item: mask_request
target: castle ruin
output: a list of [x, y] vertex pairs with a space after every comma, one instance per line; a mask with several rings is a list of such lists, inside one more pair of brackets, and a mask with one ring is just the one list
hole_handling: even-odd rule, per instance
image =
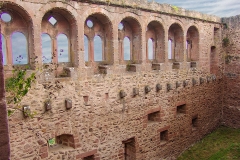
[[[3, 49], [5, 53], [4, 66], [4, 75], [5, 79], [12, 76], [13, 66], [29, 66], [26, 74], [37, 73], [36, 80], [31, 89], [21, 102], [22, 108], [8, 117], [8, 127], [10, 146], [10, 160], [17, 160], [106, 160], [148, 160], [175, 159], [186, 149], [221, 125], [240, 128], [239, 87], [240, 53], [240, 16], [222, 18], [180, 8], [174, 6], [141, 0], [0, 0], [1, 13], [10, 16], [10, 21], [0, 19]], [[21, 56], [15, 54], [23, 48], [26, 50], [25, 60]], [[21, 42], [26, 41], [26, 45], [19, 45], [21, 41], [13, 40], [14, 35], [22, 37]], [[25, 110], [38, 113], [32, 118], [26, 114]], [[7, 157], [9, 152], [3, 152], [0, 158]], [[0, 141], [7, 139], [7, 135], [0, 137]], [[21, 65], [18, 64], [19, 56], [23, 59]], [[12, 109], [12, 105], [8, 105], [8, 109]], [[66, 46], [61, 49], [61, 43]]]

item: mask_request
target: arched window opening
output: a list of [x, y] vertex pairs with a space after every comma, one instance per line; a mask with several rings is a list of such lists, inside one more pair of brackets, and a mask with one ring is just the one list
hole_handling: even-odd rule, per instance
[[124, 40], [123, 44], [124, 42], [124, 60], [130, 60], [131, 58], [130, 45], [130, 41], [128, 37], [125, 37]]
[[12, 49], [13, 62], [14, 66], [16, 64], [27, 64], [28, 62], [28, 55], [27, 44], [27, 40], [24, 34], [20, 32], [14, 32], [11, 37]]
[[7, 59], [6, 48], [6, 44], [4, 36], [1, 34], [2, 46], [3, 60], [3, 64], [6, 65], [7, 63]]
[[88, 54], [89, 54], [88, 47], [89, 47], [88, 44], [89, 46], [88, 42], [88, 38], [85, 34], [84, 37], [84, 59], [85, 61], [89, 61]]
[[170, 40], [172, 39], [168, 40], [168, 59], [173, 59], [172, 52], [172, 40]]
[[94, 61], [103, 61], [103, 55], [102, 50], [103, 52], [102, 47], [102, 38], [101, 40], [100, 36], [95, 36], [94, 39]]
[[154, 58], [154, 54], [153, 49], [154, 51], [153, 46], [154, 48], [153, 44], [153, 41], [150, 37], [148, 40], [148, 58], [149, 60], [153, 60]]
[[49, 63], [51, 62], [53, 57], [51, 56], [53, 56], [52, 53], [52, 44], [51, 37], [47, 34], [43, 33], [41, 36], [42, 42], [42, 59], [43, 63]]
[[148, 40], [147, 49], [147, 58], [155, 64], [157, 63], [161, 63], [165, 62], [165, 57], [164, 36], [164, 31], [163, 27], [161, 23], [157, 21], [152, 21], [147, 25], [146, 32], [146, 39]]
[[64, 34], [59, 34], [57, 37], [57, 42], [58, 58], [58, 62], [69, 62], [69, 46], [68, 37]]
[[[142, 44], [139, 42], [142, 42], [142, 38], [141, 33], [142, 31], [140, 23], [134, 18], [132, 17], [125, 17], [120, 23], [120, 25], [118, 31], [118, 39], [119, 47], [120, 45], [118, 52], [119, 50], [120, 60], [119, 58], [120, 64], [141, 64], [142, 62]], [[123, 28], [121, 31], [121, 23]]]
[[[184, 54], [185, 50], [184, 52], [185, 41], [182, 40], [184, 40], [183, 36], [184, 36], [182, 28], [178, 23], [175, 23], [173, 24], [169, 27], [168, 34], [168, 39], [173, 40], [171, 41], [172, 43], [172, 47], [169, 46], [169, 51], [171, 47], [171, 59], [175, 61], [173, 62], [180, 62], [184, 61]], [[170, 57], [170, 55], [168, 55], [168, 60]]]
[[191, 26], [191, 28], [190, 26], [187, 32], [187, 35], [186, 40], [187, 38], [187, 42], [186, 46], [187, 45], [186, 49], [187, 53], [187, 61], [191, 62], [196, 61], [200, 60], [199, 59], [199, 34], [198, 30], [195, 26]]

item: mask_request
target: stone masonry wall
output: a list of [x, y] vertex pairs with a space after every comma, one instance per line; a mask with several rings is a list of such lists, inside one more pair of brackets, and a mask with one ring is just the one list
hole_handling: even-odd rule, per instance
[[225, 41], [230, 40], [229, 41], [224, 48], [224, 52], [223, 54], [225, 58], [225, 66], [224, 79], [225, 83], [224, 96], [223, 119], [223, 123], [228, 126], [236, 128], [240, 128], [240, 123], [239, 119], [240, 115], [240, 108], [239, 101], [240, 103], [239, 88], [240, 79], [239, 74], [240, 69], [240, 49], [239, 51], [240, 45], [239, 39], [240, 29], [240, 15], [228, 18], [223, 18], [222, 20], [224, 24], [223, 37]]
[[[42, 1], [34, 0], [28, 1], [12, 0], [4, 1], [3, 10], [20, 15], [25, 23], [21, 29], [28, 34], [27, 39], [29, 43], [29, 58], [35, 57], [36, 61], [29, 60], [31, 69], [36, 69], [38, 74], [36, 82], [21, 104], [30, 106], [31, 112], [38, 112], [33, 118], [24, 117], [23, 111], [17, 111], [9, 117], [9, 125], [11, 152], [11, 160], [32, 159], [36, 160], [40, 159], [53, 160], [60, 159], [73, 160], [77, 159], [114, 160], [123, 160], [127, 152], [138, 160], [157, 160], [165, 158], [174, 159], [187, 148], [205, 135], [209, 133], [221, 124], [221, 115], [223, 81], [222, 72], [223, 66], [221, 52], [221, 25], [218, 17], [205, 15], [208, 19], [195, 12], [189, 16], [183, 14], [171, 13], [176, 12], [173, 8], [172, 12], [151, 12], [152, 9], [146, 10], [99, 2], [89, 3], [85, 1]], [[55, 73], [50, 73], [46, 70], [37, 70], [37, 68], [42, 66], [41, 37], [42, 32], [50, 29], [44, 26], [42, 21], [45, 14], [62, 15], [69, 24], [67, 26], [63, 19], [61, 25], [54, 31], [59, 32], [65, 25], [70, 38], [71, 60], [68, 64], [61, 64]], [[83, 39], [86, 29], [85, 23], [89, 16], [99, 23], [92, 33], [106, 34], [106, 40], [110, 41], [107, 51], [111, 54], [112, 62], [105, 65], [91, 61], [85, 64], [84, 57], [84, 45]], [[118, 31], [118, 25], [123, 19], [127, 22], [136, 36], [137, 52], [133, 54], [139, 58], [138, 64], [126, 62], [120, 63]], [[164, 34], [161, 38], [163, 48], [159, 49], [164, 60], [157, 63], [158, 69], [152, 70], [153, 61], [147, 59], [146, 35], [147, 27], [152, 21], [152, 28], [161, 26]], [[181, 61], [177, 62], [168, 60], [168, 52], [169, 29], [172, 24], [180, 31], [177, 37], [183, 46], [177, 46], [183, 50]], [[185, 44], [188, 30], [192, 25], [198, 33], [198, 44], [191, 45], [197, 45], [199, 49], [194, 62], [188, 61]], [[63, 70], [65, 66], [70, 73], [66, 77], [52, 76]], [[12, 64], [4, 65], [5, 75], [11, 75]], [[7, 34], [12, 30], [18, 29], [13, 27], [9, 29], [9, 25], [4, 24], [3, 34]], [[50, 147], [48, 141], [55, 137], [58, 148]], [[50, 100], [51, 110], [46, 110], [45, 105]], [[108, 32], [103, 31], [106, 24], [109, 28]], [[155, 118], [147, 118], [150, 113]], [[210, 53], [214, 47], [214, 56]], [[159, 91], [155, 91], [158, 83]], [[105, 72], [98, 72], [101, 68]], [[30, 74], [33, 70], [28, 70]]]
[[[200, 85], [199, 76], [206, 78], [207, 74], [203, 74], [200, 70], [196, 72], [188, 70], [189, 71], [157, 72], [149, 73], [145, 72], [122, 75], [109, 75], [105, 76], [97, 75], [90, 79], [84, 79], [77, 81], [72, 80], [59, 82], [65, 87], [59, 90], [54, 92], [56, 99], [52, 99], [52, 110], [45, 112], [44, 102], [48, 97], [48, 92], [43, 85], [38, 83], [34, 85], [28, 96], [24, 99], [23, 104], [31, 105], [31, 110], [39, 113], [32, 119], [24, 118], [22, 112], [16, 112], [9, 118], [9, 122], [11, 145], [11, 159], [80, 159], [82, 153], [97, 150], [95, 156], [105, 160], [114, 159], [123, 159], [123, 154], [124, 148], [123, 141], [135, 137], [137, 145], [136, 152], [136, 159], [156, 159], [175, 157], [192, 144], [213, 130], [220, 124], [221, 112], [218, 107], [221, 106], [221, 88], [222, 84], [221, 80], [205, 82]], [[49, 151], [47, 144], [47, 140], [63, 134], [71, 134], [75, 139], [76, 149]], [[156, 110], [160, 112], [160, 121], [152, 122], [148, 122], [146, 115]], [[160, 131], [165, 128], [168, 128], [168, 141], [161, 143], [160, 138]], [[186, 104], [186, 114], [177, 114], [177, 105]], [[73, 108], [67, 111], [64, 104], [66, 98], [72, 99]], [[176, 89], [175, 84], [176, 80], [182, 83], [184, 79], [190, 83], [185, 88], [182, 86]], [[119, 93], [121, 89], [128, 95], [124, 98], [120, 100]], [[148, 94], [144, 93], [144, 86], [149, 85], [152, 89]], [[139, 95], [133, 97], [133, 93], [132, 88], [139, 88]], [[192, 127], [192, 118], [197, 116], [197, 127]], [[155, 91], [155, 86], [159, 82], [163, 88], [158, 92]], [[166, 88], [167, 83], [171, 84], [174, 89], [168, 92]], [[192, 80], [193, 76], [199, 82], [193, 87]], [[83, 96], [89, 96], [88, 102], [85, 102]]]

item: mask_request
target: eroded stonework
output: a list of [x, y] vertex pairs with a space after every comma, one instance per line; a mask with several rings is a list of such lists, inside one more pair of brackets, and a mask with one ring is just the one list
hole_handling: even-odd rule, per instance
[[[43, 159], [49, 160], [64, 159], [72, 160], [77, 159], [88, 160], [121, 160], [125, 159], [142, 160], [174, 159], [187, 148], [217, 127], [222, 124], [224, 114], [222, 109], [224, 101], [223, 96], [225, 82], [223, 74], [224, 64], [222, 53], [222, 26], [220, 18], [169, 6], [139, 1], [139, 6], [131, 1], [64, 1], [32, 0], [28, 1], [12, 0], [10, 1], [3, 1], [2, 10], [21, 19], [11, 22], [22, 26], [18, 28], [14, 25], [1, 22], [2, 34], [8, 39], [12, 32], [21, 30], [27, 38], [28, 44], [29, 65], [38, 73], [37, 80], [21, 104], [30, 106], [30, 110], [38, 113], [32, 118], [26, 118], [21, 111], [17, 111], [9, 117], [9, 125], [11, 152], [11, 160], [34, 159], [34, 160]], [[63, 33], [68, 36], [69, 46], [69, 62], [60, 63], [58, 57], [54, 56], [52, 61], [58, 65], [54, 71], [37, 69], [43, 65], [41, 33], [47, 33], [52, 39], [51, 46], [55, 55], [57, 48], [57, 35]], [[94, 36], [100, 36], [102, 40], [103, 52], [102, 61], [94, 61]], [[127, 36], [130, 40], [131, 55], [129, 60], [124, 60], [124, 53], [123, 40]], [[11, 46], [9, 49], [7, 63], [4, 67], [6, 77], [11, 76], [12, 64]], [[154, 55], [153, 59], [148, 59], [148, 47], [147, 43], [149, 38], [153, 39]], [[84, 34], [88, 39], [88, 61], [84, 62]], [[58, 22], [53, 25], [47, 22], [52, 15]], [[51, 147], [49, 141], [55, 138], [57, 147]], [[92, 28], [86, 25], [88, 19], [94, 23]], [[123, 24], [124, 30], [118, 29], [119, 22]], [[171, 46], [172, 50], [170, 57], [167, 48]], [[29, 69], [28, 73], [35, 72]]]

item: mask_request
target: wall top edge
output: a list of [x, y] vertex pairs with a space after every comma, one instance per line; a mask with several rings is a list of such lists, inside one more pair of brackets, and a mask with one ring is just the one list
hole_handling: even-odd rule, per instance
[[197, 19], [210, 22], [217, 23], [221, 23], [221, 18], [217, 16], [213, 15], [210, 15], [202, 13], [196, 11], [192, 11], [179, 7], [168, 4], [161, 4], [154, 1], [154, 0], [150, 2], [147, 0], [64, 0], [67, 1], [72, 1], [90, 3], [95, 3], [99, 4], [115, 6], [132, 8], [135, 9], [146, 10], [156, 12], [163, 14], [169, 14], [175, 16], [185, 17], [190, 18]]

